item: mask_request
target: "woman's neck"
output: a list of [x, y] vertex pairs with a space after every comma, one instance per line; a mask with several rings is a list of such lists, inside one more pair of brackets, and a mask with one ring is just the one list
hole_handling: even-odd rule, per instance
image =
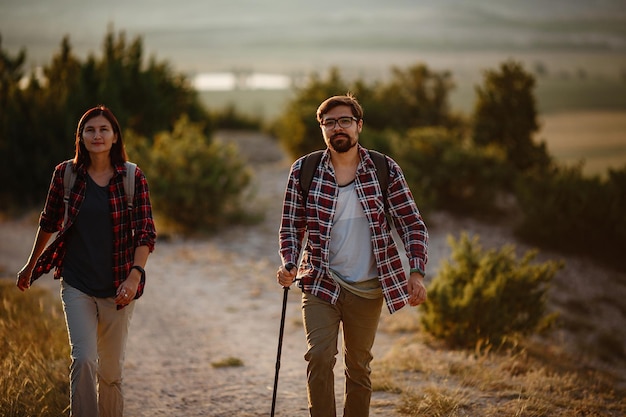
[[91, 163], [88, 169], [90, 173], [95, 173], [110, 172], [112, 169], [112, 165], [110, 159], [108, 155], [90, 155], [91, 159]]

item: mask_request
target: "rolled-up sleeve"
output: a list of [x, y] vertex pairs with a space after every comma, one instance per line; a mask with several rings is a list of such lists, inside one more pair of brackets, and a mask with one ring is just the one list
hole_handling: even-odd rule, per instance
[[305, 210], [298, 180], [301, 161], [300, 159], [292, 165], [285, 191], [283, 205], [281, 222], [279, 232], [279, 253], [284, 264], [290, 262], [297, 263], [301, 248], [301, 243], [303, 239], [306, 227]]
[[427, 229], [408, 185], [400, 167], [395, 162], [391, 161], [390, 166], [394, 174], [392, 183], [389, 188], [389, 204], [392, 216], [397, 230], [404, 244], [410, 268], [413, 270], [418, 270], [421, 274], [425, 274], [427, 259], [428, 234]]
[[141, 169], [137, 168], [135, 172], [136, 179], [136, 183], [134, 199], [134, 208], [133, 228], [135, 237], [134, 242], [134, 247], [143, 246], [147, 246], [151, 253], [154, 249], [156, 240], [156, 230], [153, 218], [148, 183]]
[[63, 199], [64, 195], [63, 174], [67, 163], [65, 162], [56, 166], [53, 173], [45, 203], [39, 218], [39, 227], [45, 232], [50, 233], [54, 233], [62, 229], [65, 207]]

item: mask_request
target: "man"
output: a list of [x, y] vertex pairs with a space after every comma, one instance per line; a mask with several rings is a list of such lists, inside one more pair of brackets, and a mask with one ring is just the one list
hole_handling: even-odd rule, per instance
[[[358, 142], [363, 125], [363, 110], [354, 96], [347, 95], [328, 98], [318, 107], [317, 116], [327, 148], [316, 168], [305, 202], [299, 177], [304, 157], [292, 164], [285, 193], [279, 239], [282, 263], [277, 272], [277, 282], [284, 287], [290, 286], [298, 275], [303, 292], [302, 309], [308, 349], [305, 355], [307, 363], [307, 388], [310, 416], [315, 417], [336, 417], [333, 368], [336, 361], [339, 326], [343, 326], [343, 349], [346, 375], [344, 417], [368, 417], [372, 389], [370, 375], [371, 352], [384, 298], [391, 314], [408, 304], [416, 306], [426, 301], [426, 289], [423, 281], [427, 259], [427, 230], [400, 168], [391, 158], [386, 157], [389, 179], [386, 193], [381, 189], [372, 157]], [[386, 214], [391, 217], [404, 245], [410, 265], [410, 276], [406, 277], [397, 248], [393, 240]], [[302, 249], [302, 261], [298, 268], [292, 267], [300, 258]], [[308, 235], [306, 246], [301, 246], [306, 231]]]

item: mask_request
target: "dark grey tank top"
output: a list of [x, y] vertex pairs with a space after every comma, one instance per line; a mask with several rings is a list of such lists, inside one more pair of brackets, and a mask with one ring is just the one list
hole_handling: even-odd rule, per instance
[[108, 186], [102, 187], [97, 184], [87, 175], [86, 193], [75, 222], [71, 228], [67, 243], [67, 250], [64, 260], [62, 278], [71, 286], [89, 295], [101, 298], [111, 297], [115, 295], [112, 266], [113, 235], [111, 213], [109, 203]]

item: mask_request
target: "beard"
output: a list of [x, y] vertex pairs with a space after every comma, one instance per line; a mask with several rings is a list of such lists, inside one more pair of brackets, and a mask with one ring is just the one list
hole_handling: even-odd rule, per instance
[[341, 133], [331, 136], [329, 143], [332, 149], [339, 153], [343, 153], [347, 152], [352, 148], [356, 146], [358, 141], [356, 140], [352, 141], [352, 138], [348, 135]]

